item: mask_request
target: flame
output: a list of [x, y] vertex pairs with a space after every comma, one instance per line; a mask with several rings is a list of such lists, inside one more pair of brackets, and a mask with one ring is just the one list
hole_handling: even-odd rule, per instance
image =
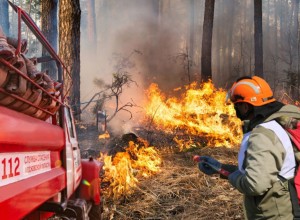
[[[159, 89], [157, 84], [151, 84], [147, 92], [149, 101], [146, 107], [146, 115], [154, 121], [155, 126], [167, 132], [173, 132], [177, 130], [183, 131], [185, 134], [201, 136], [207, 140], [207, 146], [222, 146], [231, 147], [240, 143], [242, 137], [241, 122], [238, 118], [235, 117], [235, 112], [232, 104], [226, 106], [225, 102], [226, 92], [221, 89], [216, 89], [211, 81], [199, 85], [198, 87], [197, 83], [193, 83], [190, 85], [185, 87], [180, 99], [173, 97], [167, 98]], [[181, 145], [181, 149], [190, 147], [186, 146], [177, 138], [175, 141]]]
[[150, 147], [146, 141], [142, 141], [144, 145], [140, 147], [136, 144], [130, 140], [128, 147], [125, 152], [118, 152], [114, 157], [105, 155], [102, 154], [100, 160], [104, 160], [104, 166], [103, 168], [105, 173], [102, 182], [108, 182], [109, 186], [104, 192], [108, 197], [112, 197], [116, 199], [123, 195], [130, 195], [137, 186], [138, 182], [138, 178], [143, 177], [148, 177], [160, 171], [161, 158], [157, 152], [154, 147]]
[[109, 135], [108, 131], [104, 131], [106, 132], [98, 136], [99, 139], [106, 139], [110, 138], [110, 133]]

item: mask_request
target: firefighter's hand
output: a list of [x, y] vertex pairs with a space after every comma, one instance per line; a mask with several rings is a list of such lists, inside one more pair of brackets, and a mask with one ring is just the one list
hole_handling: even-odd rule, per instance
[[198, 164], [199, 169], [204, 173], [208, 175], [217, 174], [218, 172], [210, 167], [208, 164], [210, 164], [218, 168], [222, 168], [221, 167], [222, 164], [216, 160], [210, 157], [206, 156], [202, 156], [199, 158], [200, 162]]

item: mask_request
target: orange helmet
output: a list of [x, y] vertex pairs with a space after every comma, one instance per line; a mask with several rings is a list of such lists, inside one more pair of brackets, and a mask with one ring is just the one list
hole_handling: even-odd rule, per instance
[[272, 102], [275, 101], [274, 96], [273, 98], [273, 93], [268, 83], [263, 79], [257, 76], [253, 76], [253, 77], [246, 78], [242, 78], [242, 79], [235, 82], [227, 94], [226, 100], [227, 102], [230, 98], [230, 101], [234, 103], [242, 102], [246, 102], [254, 106], [261, 106]]

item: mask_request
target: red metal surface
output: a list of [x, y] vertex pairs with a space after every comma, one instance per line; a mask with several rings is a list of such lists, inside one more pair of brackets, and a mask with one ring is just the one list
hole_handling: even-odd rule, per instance
[[51, 168], [55, 168], [63, 166], [62, 165], [62, 161], [60, 157], [60, 151], [52, 151], [50, 155], [51, 161]]
[[33, 177], [4, 186], [0, 188], [0, 201], [1, 219], [17, 220], [22, 218], [31, 212], [44, 202], [55, 195], [64, 188], [66, 184], [65, 171], [63, 168], [55, 168], [50, 171], [37, 175]]
[[65, 140], [64, 133], [63, 129], [61, 127], [39, 120], [18, 112], [8, 109], [4, 107], [0, 106], [0, 146], [1, 144], [0, 152], [7, 152], [30, 151], [45, 150], [58, 151], [63, 149]]
[[1, 215], [0, 219], [20, 219], [31, 212], [44, 202], [52, 197], [66, 187], [66, 178], [65, 170], [61, 166], [60, 152], [64, 148], [65, 140], [64, 132], [62, 128], [44, 121], [39, 120], [18, 112], [0, 106], [0, 153], [15, 152], [51, 151], [51, 170], [44, 173], [11, 183], [0, 187], [0, 205]]
[[56, 213], [46, 212], [35, 212], [33, 213], [32, 213], [24, 218], [27, 220], [47, 220]]
[[93, 200], [96, 205], [100, 204], [100, 180], [99, 173], [102, 168], [103, 164], [95, 160], [91, 160], [83, 159], [81, 160], [82, 164], [82, 182], [80, 186], [80, 197], [83, 198], [88, 201], [91, 200], [92, 202]]
[[[76, 180], [76, 184], [78, 187], [80, 180], [81, 182], [82, 176], [82, 172], [80, 176], [78, 176], [78, 178]], [[76, 171], [77, 173], [81, 171], [79, 170], [82, 170], [82, 165], [78, 166], [78, 167]]]

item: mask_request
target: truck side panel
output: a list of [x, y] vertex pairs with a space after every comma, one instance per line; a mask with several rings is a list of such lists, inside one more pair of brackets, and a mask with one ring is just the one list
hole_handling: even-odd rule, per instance
[[46, 150], [57, 151], [63, 149], [64, 145], [64, 132], [62, 128], [58, 126], [53, 125], [44, 121], [39, 120], [18, 112], [8, 109], [4, 107], [0, 106], [0, 152], [6, 152], [29, 151]]
[[20, 219], [30, 213], [36, 208], [43, 203], [49, 198], [54, 196], [65, 187], [65, 170], [62, 168], [55, 168], [50, 171], [37, 175], [36, 176], [1, 187], [0, 188], [0, 201], [1, 219], [8, 219], [12, 220], [16, 219]]
[[18, 112], [0, 106], [0, 201], [1, 219], [20, 219], [31, 213], [38, 207], [46, 201], [55, 196], [66, 187], [66, 171], [62, 166], [63, 162], [61, 156], [63, 150], [65, 146], [65, 132], [61, 127], [39, 120]]

